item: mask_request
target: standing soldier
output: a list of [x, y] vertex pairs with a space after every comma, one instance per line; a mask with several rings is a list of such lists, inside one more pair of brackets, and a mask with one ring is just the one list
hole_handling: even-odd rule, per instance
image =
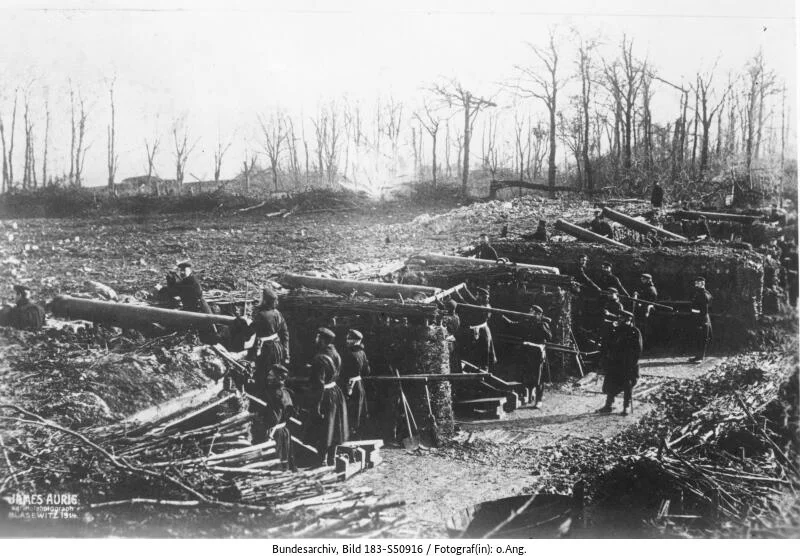
[[313, 403], [311, 410], [312, 416], [310, 424], [315, 446], [318, 451], [321, 465], [333, 465], [336, 446], [346, 442], [349, 437], [348, 418], [345, 397], [336, 382], [341, 368], [341, 358], [334, 345], [335, 333], [327, 328], [319, 328], [315, 340], [317, 353], [312, 360], [310, 380]]
[[475, 258], [496, 261], [498, 260], [498, 256], [496, 250], [490, 245], [488, 236], [485, 232], [479, 235], [479, 245], [473, 249], [472, 254]]
[[537, 228], [532, 237], [532, 240], [535, 241], [548, 242], [548, 237], [546, 227], [546, 221], [540, 218]]
[[644, 347], [647, 347], [651, 329], [650, 324], [651, 315], [654, 309], [653, 305], [646, 303], [648, 301], [656, 301], [658, 295], [657, 290], [654, 285], [652, 275], [645, 273], [641, 275], [639, 284], [636, 288], [633, 295], [638, 301], [634, 303], [635, 311], [634, 309], [635, 323], [643, 337]]
[[600, 293], [601, 289], [595, 282], [591, 280], [587, 274], [588, 260], [588, 256], [585, 254], [581, 254], [578, 258], [577, 265], [577, 269], [574, 277], [576, 282], [581, 286], [581, 293], [584, 294], [592, 292], [595, 293]]
[[664, 191], [657, 178], [654, 183], [653, 188], [651, 194], [651, 204], [653, 208], [658, 209], [662, 208], [664, 196]]
[[[461, 324], [461, 328], [456, 340], [460, 356], [479, 368], [491, 371], [497, 361], [491, 333], [488, 323], [490, 312], [470, 307], [462, 307], [459, 309]], [[484, 307], [490, 308], [489, 291], [484, 288], [477, 288], [477, 296], [475, 296], [465, 287], [463, 296], [459, 291], [454, 294], [463, 301], [466, 299], [467, 303]]]
[[262, 289], [262, 300], [259, 306], [255, 308], [252, 323], [250, 327], [255, 335], [255, 341], [248, 354], [250, 359], [255, 361], [255, 370], [252, 382], [247, 392], [262, 399], [266, 386], [266, 375], [274, 365], [289, 365], [289, 332], [285, 319], [277, 308], [278, 304], [277, 295], [270, 287]]
[[276, 443], [276, 452], [284, 470], [289, 469], [296, 471], [294, 461], [290, 430], [286, 426], [289, 420], [295, 413], [294, 404], [290, 394], [284, 385], [290, 371], [282, 365], [277, 364], [272, 366], [266, 378], [266, 388], [264, 400], [266, 405], [262, 412], [265, 430]]
[[606, 374], [603, 386], [603, 393], [607, 395], [605, 405], [596, 412], [601, 413], [612, 413], [615, 396], [623, 391], [623, 406], [622, 415], [627, 415], [632, 399], [632, 390], [639, 378], [639, 367], [638, 363], [642, 349], [642, 340], [640, 332], [633, 324], [633, 315], [625, 311], [619, 322], [615, 324], [608, 337], [609, 341], [603, 347], [603, 358], [606, 369]]
[[456, 312], [458, 303], [450, 298], [444, 306], [446, 313], [443, 318], [442, 323], [447, 333], [447, 338], [450, 366], [450, 373], [458, 373], [462, 371], [460, 364], [461, 351], [457, 340], [461, 323], [460, 319]]
[[701, 276], [696, 276], [694, 283], [694, 290], [690, 298], [691, 306], [691, 311], [696, 331], [695, 355], [688, 361], [692, 363], [700, 363], [705, 357], [707, 347], [712, 338], [712, 329], [709, 311], [712, 298], [711, 294], [705, 289], [705, 278]]
[[630, 296], [622, 284], [618, 277], [615, 276], [612, 272], [612, 266], [610, 262], [604, 261], [601, 265], [601, 273], [595, 282], [601, 289], [605, 290], [609, 288], [616, 288], [616, 291], [626, 297]]
[[359, 432], [369, 416], [366, 391], [362, 378], [371, 375], [370, 365], [363, 346], [363, 334], [355, 329], [348, 330], [347, 341], [348, 350], [343, 353], [341, 374], [337, 381], [342, 391], [346, 393], [348, 414], [351, 436], [359, 439]]
[[11, 326], [23, 330], [37, 330], [42, 328], [45, 318], [45, 311], [41, 306], [32, 302], [29, 297], [30, 289], [23, 285], [14, 285], [13, 288], [15, 292], [15, 305], [11, 307], [5, 307], [0, 314], [0, 324]]
[[544, 316], [543, 309], [537, 305], [533, 305], [529, 312], [534, 317], [523, 322], [515, 321], [504, 316], [503, 319], [512, 324], [521, 324], [525, 329], [524, 335], [525, 343], [531, 355], [530, 368], [524, 375], [521, 381], [527, 392], [529, 389], [534, 402], [532, 408], [539, 409], [543, 395], [543, 368], [546, 356], [545, 343], [552, 340], [552, 333], [549, 326], [549, 320]]

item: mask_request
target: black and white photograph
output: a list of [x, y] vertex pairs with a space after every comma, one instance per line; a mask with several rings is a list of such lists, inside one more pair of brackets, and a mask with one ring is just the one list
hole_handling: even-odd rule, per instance
[[792, 0], [429, 1], [0, 0], [0, 545], [46, 539], [262, 539], [265, 554], [528, 555], [562, 540], [655, 539], [800, 539], [800, 387], [798, 383], [798, 8]]

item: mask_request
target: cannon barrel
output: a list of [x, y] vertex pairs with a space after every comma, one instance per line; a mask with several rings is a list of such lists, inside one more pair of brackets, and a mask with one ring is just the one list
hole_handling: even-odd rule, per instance
[[281, 284], [290, 288], [306, 287], [310, 289], [325, 290], [332, 293], [349, 294], [355, 291], [359, 293], [367, 293], [380, 298], [396, 298], [398, 294], [409, 299], [419, 295], [430, 297], [439, 292], [439, 288], [424, 286], [376, 282], [364, 281], [358, 281], [316, 277], [287, 273], [280, 280]]
[[628, 228], [643, 234], [654, 232], [659, 235], [672, 239], [686, 241], [688, 239], [680, 235], [631, 217], [621, 212], [605, 207], [604, 206], [603, 211], [604, 216]]
[[711, 221], [721, 221], [736, 222], [749, 225], [764, 217], [761, 215], [746, 215], [725, 213], [709, 212], [681, 210], [677, 210], [669, 214], [677, 219], [692, 220], [698, 220], [703, 217]]
[[96, 300], [77, 298], [66, 295], [60, 295], [53, 299], [50, 305], [51, 310], [55, 316], [67, 319], [91, 321], [127, 329], [136, 329], [142, 327], [146, 327], [155, 323], [167, 328], [180, 330], [195, 327], [204, 327], [215, 324], [230, 325], [234, 322], [235, 317], [223, 315], [199, 313], [186, 311]]
[[629, 249], [630, 247], [614, 240], [600, 235], [568, 222], [562, 219], [558, 219], [555, 224], [555, 228], [560, 230], [576, 238], [584, 241], [604, 244], [622, 248]]
[[412, 262], [430, 265], [443, 265], [460, 266], [473, 268], [486, 267], [498, 267], [508, 266], [518, 269], [527, 270], [536, 273], [559, 274], [559, 268], [549, 266], [515, 263], [505, 263], [489, 260], [429, 253], [419, 253], [411, 256], [406, 262], [407, 265]]

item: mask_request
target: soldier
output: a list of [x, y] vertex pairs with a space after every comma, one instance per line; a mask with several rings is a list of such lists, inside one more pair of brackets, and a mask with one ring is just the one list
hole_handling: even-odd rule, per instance
[[[456, 341], [461, 356], [477, 367], [491, 371], [497, 361], [491, 333], [488, 323], [490, 312], [470, 307], [459, 307], [461, 326]], [[454, 294], [464, 302], [466, 296], [467, 303], [484, 307], [491, 307], [489, 300], [489, 291], [484, 288], [477, 288], [477, 296], [474, 296], [465, 286], [463, 296], [459, 291]]]
[[601, 413], [612, 413], [615, 396], [623, 391], [623, 406], [622, 415], [627, 415], [632, 399], [632, 390], [639, 378], [639, 367], [638, 363], [642, 348], [642, 340], [640, 332], [633, 324], [633, 314], [624, 311], [619, 321], [614, 325], [607, 342], [603, 345], [603, 353], [601, 357], [604, 362], [606, 373], [603, 386], [603, 393], [607, 395], [605, 405], [596, 412]]
[[476, 258], [495, 261], [499, 258], [496, 251], [489, 243], [489, 239], [487, 233], [482, 233], [479, 237], [479, 245], [473, 249], [472, 255]]
[[23, 285], [14, 285], [13, 288], [15, 292], [15, 302], [14, 306], [4, 308], [0, 314], [0, 323], [5, 325], [24, 330], [37, 330], [42, 328], [45, 318], [45, 311], [41, 306], [32, 302], [29, 297], [30, 289]]
[[645, 348], [647, 346], [650, 328], [650, 318], [654, 309], [653, 305], [646, 303], [648, 301], [656, 301], [658, 297], [658, 293], [653, 283], [652, 275], [647, 273], [643, 273], [640, 278], [640, 282], [634, 292], [633, 297], [640, 301], [634, 303], [634, 308], [635, 324], [642, 334]]
[[537, 305], [533, 305], [528, 312], [534, 317], [523, 322], [513, 320], [503, 316], [504, 320], [512, 324], [525, 326], [524, 339], [531, 355], [529, 371], [523, 375], [522, 383], [526, 391], [530, 390], [534, 401], [532, 408], [539, 409], [542, 402], [543, 392], [543, 368], [546, 356], [545, 343], [552, 340], [552, 333], [549, 326], [549, 320], [544, 316], [543, 309]]
[[182, 309], [186, 311], [197, 312], [209, 314], [212, 312], [208, 304], [203, 298], [203, 293], [202, 288], [197, 278], [193, 274], [191, 262], [182, 262], [177, 265], [178, 273], [170, 272], [166, 276], [167, 286], [160, 291], [172, 297], [180, 297]]
[[534, 241], [548, 242], [548, 237], [546, 229], [546, 220], [539, 220], [538, 226], [531, 239]]
[[692, 363], [698, 363], [704, 360], [707, 347], [712, 338], [712, 329], [709, 311], [712, 298], [711, 294], [705, 289], [705, 278], [701, 276], [697, 276], [694, 281], [694, 289], [690, 297], [691, 307], [691, 311], [695, 328], [695, 355], [688, 361]]
[[252, 383], [248, 386], [248, 393], [262, 399], [266, 386], [266, 375], [275, 364], [288, 365], [290, 360], [288, 327], [284, 318], [277, 308], [278, 304], [277, 296], [271, 288], [267, 287], [262, 290], [262, 300], [259, 306], [255, 308], [252, 323], [250, 327], [255, 336], [255, 341], [248, 354], [249, 359], [255, 361], [255, 370]]
[[368, 359], [364, 350], [362, 333], [355, 329], [348, 330], [347, 341], [348, 350], [344, 352], [342, 359], [342, 371], [337, 382], [346, 396], [350, 430], [352, 438], [358, 438], [362, 427], [369, 418], [366, 390], [361, 378], [371, 375], [371, 371]]
[[611, 227], [605, 220], [604, 216], [601, 211], [596, 211], [594, 220], [590, 223], [590, 231], [591, 231], [599, 235], [613, 239], [613, 231]]
[[589, 278], [586, 272], [588, 263], [588, 256], [582, 253], [578, 258], [578, 266], [574, 277], [581, 287], [581, 293], [587, 293], [591, 292], [596, 293], [601, 293], [601, 288], [596, 283]]
[[615, 276], [612, 272], [612, 266], [610, 262], [604, 261], [601, 265], [601, 273], [595, 282], [598, 286], [604, 290], [614, 287], [617, 292], [629, 298], [629, 294], [622, 284], [618, 277]]
[[450, 367], [450, 373], [456, 373], [461, 372], [460, 361], [460, 349], [457, 340], [461, 323], [460, 319], [457, 313], [457, 302], [451, 299], [443, 307], [446, 312], [442, 320], [442, 324], [447, 332], [447, 337]]
[[651, 194], [651, 204], [654, 209], [659, 209], [663, 206], [664, 191], [660, 184], [657, 178], [654, 183], [653, 188]]
[[321, 465], [334, 465], [335, 447], [348, 440], [349, 436], [348, 417], [345, 396], [337, 384], [341, 366], [341, 358], [334, 345], [335, 333], [327, 328], [319, 328], [315, 340], [315, 344], [318, 350], [310, 365], [311, 369], [310, 382], [314, 405], [310, 408], [312, 416], [310, 425], [314, 439], [314, 445], [318, 451]]
[[606, 337], [620, 317], [626, 312], [623, 307], [619, 299], [618, 292], [615, 287], [610, 287], [603, 291], [601, 299], [602, 303], [601, 315], [602, 317], [601, 333], [603, 337]]
[[[296, 471], [294, 461], [290, 430], [286, 426], [289, 420], [295, 413], [294, 403], [289, 391], [284, 385], [290, 371], [283, 365], [275, 364], [271, 368], [266, 377], [266, 387], [264, 399], [266, 406], [261, 412], [265, 431], [276, 443], [276, 451], [284, 470], [289, 469]], [[259, 439], [254, 438], [254, 442], [263, 442], [267, 438]]]

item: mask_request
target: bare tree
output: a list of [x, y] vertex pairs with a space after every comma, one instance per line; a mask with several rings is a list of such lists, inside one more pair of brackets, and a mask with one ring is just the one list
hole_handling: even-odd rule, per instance
[[481, 110], [497, 106], [491, 99], [475, 95], [456, 81], [452, 81], [447, 85], [435, 85], [432, 91], [445, 100], [450, 107], [458, 107], [463, 109], [464, 117], [463, 143], [462, 188], [462, 193], [466, 196], [469, 173], [469, 150], [474, 122]]
[[437, 139], [441, 121], [440, 117], [434, 112], [426, 102], [423, 108], [424, 114], [417, 112], [413, 114], [430, 136], [432, 140], [432, 186], [435, 190], [437, 186]]
[[582, 136], [581, 155], [583, 160], [586, 189], [590, 191], [594, 190], [594, 180], [590, 152], [591, 123], [589, 110], [592, 96], [593, 75], [594, 71], [593, 52], [597, 45], [597, 41], [593, 39], [586, 40], [576, 31], [578, 46], [577, 72], [581, 82], [580, 106], [582, 118]]
[[117, 190], [115, 177], [119, 162], [119, 157], [116, 151], [116, 128], [114, 90], [115, 79], [112, 79], [109, 88], [111, 118], [110, 123], [107, 129], [107, 158], [108, 180], [107, 186], [112, 192], [115, 197], [117, 194]]
[[492, 180], [494, 180], [499, 166], [499, 155], [497, 145], [497, 118], [490, 115], [487, 122], [484, 125], [482, 137], [482, 160], [484, 168], [489, 171]]
[[[71, 182], [78, 187], [82, 186], [82, 178], [86, 154], [90, 146], [85, 144], [86, 136], [86, 128], [88, 117], [86, 102], [82, 94], [78, 91], [76, 103], [74, 91], [71, 86], [70, 91], [71, 112], [72, 118], [71, 125], [71, 147], [70, 178]], [[78, 112], [76, 117], [76, 109]]]
[[147, 162], [147, 170], [146, 181], [148, 189], [152, 189], [156, 196], [160, 196], [160, 189], [157, 181], [154, 188], [152, 186], [152, 179], [154, 175], [154, 166], [155, 158], [159, 148], [160, 143], [160, 139], [157, 135], [151, 144], [146, 138], [145, 141]]
[[727, 88], [721, 95], [716, 103], [710, 106], [711, 96], [714, 95], [713, 82], [714, 72], [716, 67], [716, 63], [706, 74], [697, 73], [696, 80], [696, 91], [699, 102], [698, 118], [702, 128], [702, 135], [699, 174], [702, 177], [707, 167], [709, 155], [709, 142], [711, 126], [715, 115], [722, 107], [728, 92]]
[[743, 121], [744, 128], [746, 165], [749, 174], [753, 158], [758, 158], [764, 120], [764, 100], [779, 90], [775, 87], [776, 77], [774, 71], [767, 68], [763, 53], [759, 51], [747, 64], [745, 78], [745, 109]]
[[526, 161], [528, 160], [528, 152], [530, 148], [530, 135], [528, 132], [529, 121], [527, 122], [521, 117], [518, 109], [515, 109], [514, 116], [515, 148], [515, 154], [516, 160], [515, 169], [518, 169], [519, 181], [524, 181]]
[[243, 162], [243, 174], [245, 181], [245, 190], [246, 194], [249, 194], [251, 185], [251, 178], [257, 162], [257, 154], [251, 154], [250, 156], [246, 150]]
[[179, 193], [182, 190], [184, 182], [186, 166], [190, 155], [197, 143], [197, 141], [190, 146], [189, 143], [189, 130], [185, 123], [179, 119], [174, 122], [172, 132], [174, 143], [174, 151], [176, 170], [176, 187]]
[[632, 42], [628, 41], [627, 36], [623, 36], [621, 47], [621, 60], [616, 60], [610, 64], [604, 61], [604, 70], [606, 81], [606, 85], [613, 97], [619, 114], [620, 135], [622, 140], [621, 149], [623, 166], [627, 171], [632, 165], [632, 142], [634, 113], [637, 97], [642, 84], [642, 76], [646, 70], [646, 65], [635, 60], [632, 54]]
[[392, 152], [392, 175], [396, 174], [397, 170], [397, 163], [399, 147], [399, 139], [401, 128], [403, 112], [404, 108], [402, 102], [397, 101], [392, 96], [383, 108], [385, 117], [382, 118], [383, 126], [382, 131], [389, 140]]
[[259, 121], [264, 137], [265, 154], [269, 158], [274, 190], [278, 192], [278, 173], [280, 162], [280, 158], [283, 153], [287, 138], [283, 115], [278, 111], [271, 115], [266, 121], [263, 116], [259, 115]]
[[25, 140], [24, 165], [22, 188], [26, 189], [35, 187], [34, 163], [33, 150], [33, 123], [30, 117], [30, 104], [29, 91], [26, 91], [24, 101], [24, 118]]
[[[551, 189], [555, 186], [556, 166], [556, 120], [558, 92], [567, 80], [558, 78], [558, 65], [559, 57], [556, 45], [556, 35], [554, 29], [550, 29], [548, 45], [544, 48], [528, 43], [535, 56], [544, 67], [545, 73], [538, 66], [516, 66], [517, 70], [521, 72], [524, 81], [513, 86], [521, 94], [541, 100], [545, 105], [548, 111], [550, 119], [549, 126], [549, 154], [548, 185]], [[556, 191], [552, 190], [553, 196]]]
[[220, 181], [221, 169], [224, 156], [230, 148], [233, 140], [228, 140], [228, 142], [224, 144], [219, 133], [218, 134], [218, 139], [214, 154], [214, 178], [215, 188], [220, 188]]
[[286, 135], [287, 148], [288, 150], [289, 165], [293, 178], [294, 187], [299, 187], [301, 182], [300, 177], [300, 165], [298, 153], [297, 143], [299, 140], [296, 134], [293, 120], [288, 114], [285, 118], [287, 128]]
[[42, 173], [42, 183], [43, 187], [47, 187], [47, 164], [49, 140], [50, 121], [49, 98], [45, 98], [45, 123], [44, 146], [43, 150]]
[[18, 89], [14, 90], [14, 100], [12, 112], [10, 135], [10, 140], [7, 146], [5, 130], [2, 118], [0, 114], [0, 139], [2, 140], [3, 156], [3, 175], [2, 177], [3, 191], [7, 191], [13, 188], [13, 152], [16, 122], [16, 117], [18, 101]]

